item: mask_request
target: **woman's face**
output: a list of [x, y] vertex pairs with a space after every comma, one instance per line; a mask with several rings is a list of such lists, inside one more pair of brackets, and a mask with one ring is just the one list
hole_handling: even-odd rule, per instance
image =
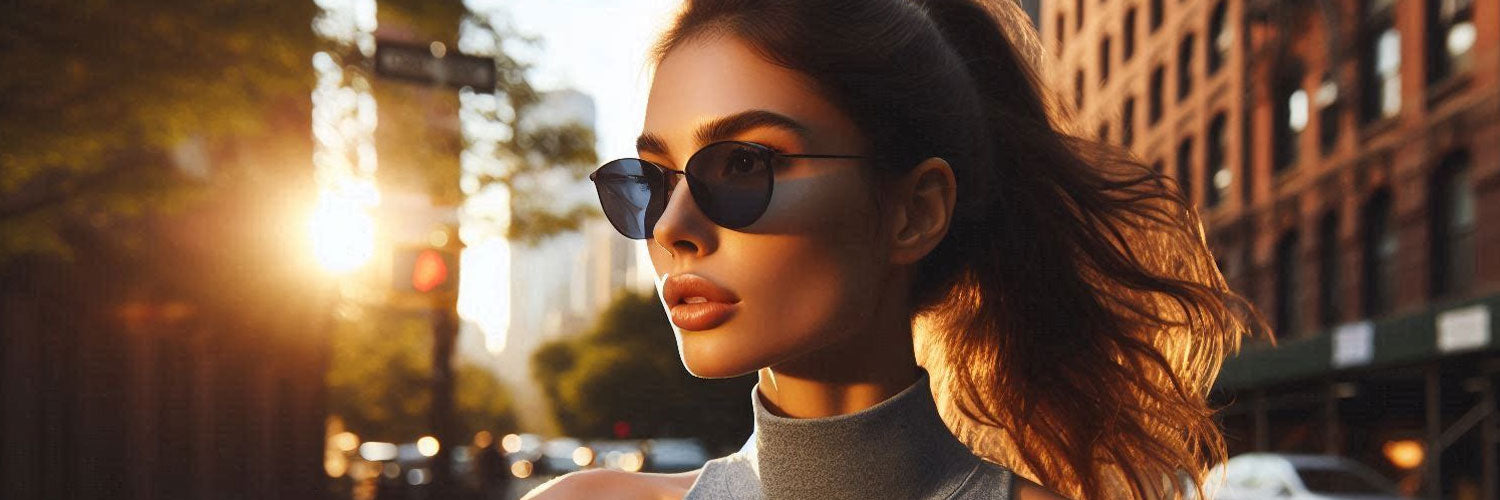
[[[787, 159], [775, 165], [773, 195], [764, 214], [749, 226], [734, 231], [718, 226], [701, 212], [684, 181], [677, 184], [651, 238], [646, 241], [656, 273], [658, 290], [671, 318], [683, 363], [692, 374], [707, 378], [734, 377], [796, 358], [831, 344], [850, 341], [868, 326], [891, 271], [881, 241], [872, 184], [867, 180], [869, 165], [862, 159]], [[713, 35], [693, 38], [669, 52], [657, 68], [649, 96], [640, 151], [641, 158], [681, 171], [691, 155], [704, 145], [719, 140], [739, 140], [762, 144], [788, 154], [867, 155], [857, 127], [841, 112], [817, 94], [805, 76], [766, 61], [735, 36]], [[688, 274], [704, 278], [739, 300], [731, 305], [692, 305], [687, 297], [671, 300], [691, 288], [679, 286]], [[793, 123], [777, 123], [778, 119], [734, 120], [753, 110], [787, 117]]]

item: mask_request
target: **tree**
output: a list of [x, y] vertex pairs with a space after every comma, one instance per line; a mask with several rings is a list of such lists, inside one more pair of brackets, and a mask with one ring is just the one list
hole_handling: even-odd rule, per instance
[[492, 168], [478, 177], [479, 189], [498, 184], [509, 191], [510, 219], [506, 226], [506, 237], [512, 240], [533, 244], [553, 235], [578, 229], [584, 220], [602, 215], [591, 203], [558, 208], [556, 197], [542, 188], [546, 178], [559, 174], [570, 176], [574, 181], [583, 179], [599, 160], [593, 146], [596, 140], [591, 125], [568, 122], [559, 123], [536, 117], [543, 95], [529, 83], [527, 76], [532, 65], [508, 54], [504, 49], [507, 43], [536, 44], [538, 39], [520, 35], [508, 26], [494, 23], [495, 15], [478, 14], [465, 17], [460, 48], [468, 53], [496, 59], [498, 100], [478, 107], [477, 117], [493, 125], [488, 134], [479, 134], [479, 141], [490, 140], [489, 144], [477, 149], [490, 159]]
[[656, 295], [626, 293], [618, 297], [601, 315], [592, 329], [577, 338], [554, 341], [543, 345], [532, 355], [533, 376], [542, 387], [560, 428], [568, 435], [584, 438], [612, 438], [616, 422], [627, 422], [632, 437], [697, 437], [714, 449], [740, 445], [750, 432], [751, 411], [749, 393], [754, 381], [751, 376], [722, 380], [698, 379], [683, 369], [666, 315]]
[[23, 0], [9, 4], [0, 21], [0, 67], [7, 68], [0, 77], [0, 145], [0, 258], [18, 253], [55, 252], [66, 249], [58, 230], [70, 218], [101, 221], [139, 216], [154, 208], [179, 206], [209, 184], [203, 176], [249, 167], [221, 161], [210, 173], [182, 167], [186, 162], [173, 157], [222, 148], [221, 137], [264, 131], [267, 112], [306, 112], [310, 78], [308, 64], [315, 41], [310, 29], [287, 29], [289, 19], [307, 27], [317, 8], [310, 2], [241, 2], [225, 0], [142, 2], [55, 2]]
[[[431, 432], [429, 416], [432, 337], [429, 320], [424, 314], [371, 308], [363, 312], [367, 317], [355, 317], [340, 322], [333, 336], [333, 353], [327, 378], [330, 397], [330, 412], [343, 418], [348, 428], [364, 439], [398, 442], [409, 442]], [[510, 432], [517, 429], [514, 404], [509, 391], [497, 377], [479, 366], [464, 363], [455, 370], [455, 413], [461, 435], [471, 435], [479, 431]]]
[[[0, 22], [0, 113], [0, 225], [0, 263], [19, 254], [65, 255], [69, 247], [64, 228], [95, 230], [158, 213], [192, 209], [223, 186], [280, 173], [312, 174], [306, 162], [269, 165], [236, 161], [234, 141], [241, 136], [273, 133], [308, 138], [313, 53], [326, 46], [311, 29], [319, 8], [311, 1], [169, 0], [138, 2], [20, 0], [8, 3]], [[502, 42], [523, 38], [468, 14], [460, 1], [381, 0], [381, 22], [404, 23], [427, 33], [454, 33], [461, 19], [490, 32], [487, 56], [495, 57], [501, 78], [499, 91], [515, 111], [505, 119], [519, 124], [538, 96], [526, 80], [527, 65], [504, 54]], [[573, 172], [594, 161], [592, 134], [579, 126], [559, 126], [513, 134], [494, 155], [517, 167], [486, 179], [490, 182], [521, 182], [525, 176], [561, 169]], [[452, 143], [428, 148], [423, 134], [411, 134], [381, 145], [395, 159], [409, 151], [430, 151], [381, 171], [395, 181], [428, 185], [430, 192], [451, 195], [456, 191], [457, 165]], [[574, 227], [593, 212], [575, 207], [555, 212], [534, 201], [548, 198], [546, 194], [518, 192], [510, 236], [531, 242]], [[412, 106], [393, 85], [381, 105], [400, 115]], [[267, 116], [304, 116], [301, 127], [284, 128], [287, 123]]]

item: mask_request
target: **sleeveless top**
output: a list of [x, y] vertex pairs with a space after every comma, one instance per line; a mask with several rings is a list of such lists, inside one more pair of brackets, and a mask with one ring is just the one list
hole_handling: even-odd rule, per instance
[[889, 399], [855, 413], [822, 418], [798, 419], [771, 414], [760, 400], [758, 383], [751, 391], [755, 427], [749, 439], [739, 451], [707, 462], [684, 500], [761, 499], [803, 499], [824, 500], [847, 499], [1011, 499], [1015, 476], [1010, 470], [976, 456], [952, 434], [940, 417], [929, 384], [929, 377], [925, 373], [916, 383]]

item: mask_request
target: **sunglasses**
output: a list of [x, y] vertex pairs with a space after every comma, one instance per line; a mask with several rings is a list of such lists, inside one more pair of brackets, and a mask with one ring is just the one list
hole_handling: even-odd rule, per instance
[[790, 158], [861, 159], [869, 157], [849, 155], [784, 154], [760, 144], [740, 141], [721, 141], [706, 145], [690, 157], [683, 171], [671, 170], [655, 163], [636, 158], [623, 158], [607, 162], [588, 176], [596, 187], [604, 213], [614, 227], [623, 235], [632, 239], [646, 239], [652, 237], [655, 225], [664, 211], [669, 197], [678, 183], [676, 176], [686, 177], [693, 199], [705, 216], [723, 228], [738, 229], [751, 225], [763, 215], [772, 196], [775, 166], [778, 160]]

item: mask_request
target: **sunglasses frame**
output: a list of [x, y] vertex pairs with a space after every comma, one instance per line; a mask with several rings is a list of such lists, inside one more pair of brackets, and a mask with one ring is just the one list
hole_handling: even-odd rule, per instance
[[[727, 225], [716, 219], [722, 218], [722, 214], [718, 217], [705, 211], [704, 215], [718, 225], [727, 229], [736, 230], [748, 226], [758, 220], [764, 213], [774, 193], [776, 160], [788, 158], [795, 159], [871, 159], [875, 157], [864, 155], [850, 155], [783, 153], [765, 145], [749, 141], [723, 140], [707, 144], [698, 149], [688, 160], [682, 170], [674, 170], [653, 162], [638, 158], [621, 158], [605, 162], [587, 177], [596, 184], [596, 190], [600, 186], [598, 176], [607, 167], [619, 161], [631, 160], [656, 168], [664, 180], [657, 185], [648, 186], [653, 190], [653, 197], [659, 195], [670, 197], [670, 193], [676, 188], [677, 182], [671, 180], [670, 176], [677, 175], [688, 181], [690, 193], [696, 201], [700, 194], [694, 191], [694, 185], [703, 185], [702, 180], [691, 172], [694, 161], [705, 151], [714, 147], [731, 144], [748, 148], [758, 154], [766, 164], [767, 174], [770, 178], [761, 206], [756, 209], [757, 213], [750, 221], [742, 225]], [[638, 238], [626, 233], [611, 219], [611, 223], [619, 233], [631, 239], [649, 239], [654, 237], [655, 222], [659, 219], [660, 213], [653, 219], [648, 212], [646, 219], [648, 223], [643, 237]], [[664, 201], [661, 208], [664, 214], [667, 205]], [[650, 204], [643, 210], [650, 211]]]

